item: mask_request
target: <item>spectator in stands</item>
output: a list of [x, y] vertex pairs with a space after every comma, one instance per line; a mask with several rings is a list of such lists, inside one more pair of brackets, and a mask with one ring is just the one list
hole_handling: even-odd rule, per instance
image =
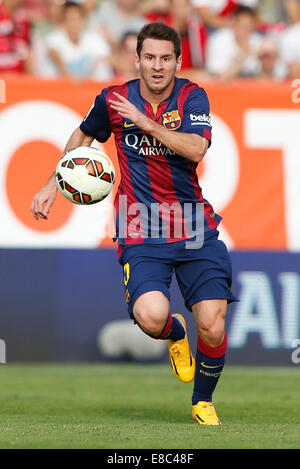
[[299, 0], [284, 0], [284, 7], [286, 12], [287, 18], [289, 24], [295, 24], [299, 22], [300, 20], [300, 11]]
[[291, 4], [296, 0], [260, 0], [258, 9], [257, 9], [259, 20], [258, 29], [261, 33], [270, 35], [280, 35], [285, 29], [287, 25], [291, 20], [290, 15], [294, 16], [291, 8]]
[[167, 23], [170, 13], [170, 0], [142, 0], [140, 3], [140, 11], [147, 20], [149, 22], [163, 22]]
[[206, 66], [209, 73], [215, 77], [225, 80], [238, 77], [248, 77], [255, 76], [259, 67], [259, 63], [257, 53], [262, 40], [261, 35], [255, 32], [256, 24], [256, 14], [254, 10], [248, 7], [241, 6], [234, 12], [231, 27], [227, 28], [223, 28], [212, 34], [208, 41]]
[[22, 0], [2, 0], [0, 3], [0, 73], [16, 73], [31, 72], [32, 67], [31, 62], [31, 50], [30, 43], [31, 27], [25, 11], [22, 7]]
[[295, 8], [297, 6], [298, 10], [294, 9], [294, 19], [299, 18], [298, 22], [295, 23], [289, 26], [283, 34], [281, 44], [281, 54], [283, 59], [287, 65], [289, 71], [289, 75], [291, 79], [300, 78], [300, 0], [297, 0], [297, 4], [293, 4]]
[[154, 11], [149, 10], [146, 17], [147, 17], [148, 21], [158, 21], [163, 22], [174, 28], [180, 35], [182, 44], [182, 69], [184, 74], [188, 70], [203, 70], [205, 62], [206, 38], [206, 29], [199, 19], [197, 12], [192, 6], [189, 0], [169, 0], [163, 3], [164, 7], [163, 9], [159, 9], [156, 7]]
[[96, 28], [100, 26], [112, 48], [118, 48], [121, 39], [127, 31], [132, 31], [138, 33], [141, 28], [146, 22], [145, 18], [139, 13], [139, 0], [110, 0], [108, 3], [100, 4], [92, 18], [89, 26], [96, 27]]
[[44, 20], [46, 16], [47, 12], [46, 8], [46, 4], [45, 0], [23, 0], [23, 3], [26, 10], [29, 18], [32, 24], [33, 23], [34, 24]]
[[262, 0], [259, 2], [258, 11], [259, 17], [263, 22], [268, 23], [281, 23], [285, 22], [284, 8], [283, 4], [283, 0]]
[[256, 77], [261, 79], [284, 80], [287, 76], [287, 68], [284, 63], [280, 58], [279, 49], [278, 44], [272, 36], [265, 36], [262, 41], [258, 50], [259, 68]]
[[200, 69], [204, 68], [206, 43], [206, 30], [200, 22], [196, 11], [192, 6], [189, 0], [170, 0], [170, 20], [169, 24], [180, 34], [182, 45], [182, 70], [191, 69]]
[[85, 13], [83, 5], [72, 1], [67, 1], [63, 8], [63, 19], [62, 28], [55, 31], [48, 36], [47, 43], [52, 60], [56, 67], [58, 76], [65, 76], [79, 78], [90, 78], [98, 80], [109, 80], [112, 76], [112, 70], [109, 64], [108, 57], [110, 53], [110, 49], [106, 40], [94, 31], [84, 30], [85, 22]]
[[136, 59], [137, 36], [136, 32], [127, 31], [122, 37], [118, 48], [115, 52], [111, 54], [110, 58], [110, 62], [115, 72], [115, 77], [120, 80], [124, 81], [138, 77], [138, 72], [135, 65]]
[[258, 11], [260, 20], [259, 30], [264, 33], [279, 35], [285, 30], [288, 25], [294, 24], [300, 21], [300, 17], [299, 0], [260, 0]]
[[57, 76], [57, 71], [55, 65], [50, 57], [46, 42], [46, 39], [49, 34], [61, 27], [63, 18], [63, 0], [45, 0], [45, 13], [44, 17], [33, 25], [32, 36], [33, 64], [33, 73], [42, 77], [53, 77]]
[[35, 27], [40, 33], [44, 37], [55, 29], [61, 26], [62, 21], [63, 17], [63, 10], [64, 0], [44, 0], [45, 14], [41, 21], [35, 23]]
[[205, 26], [210, 29], [217, 29], [231, 26], [230, 25], [230, 20], [233, 14], [240, 5], [254, 8], [258, 7], [259, 0], [191, 0], [192, 4], [198, 11], [198, 13]]
[[100, 0], [79, 0], [79, 2], [83, 3], [85, 8], [86, 12], [87, 15], [92, 14], [97, 8]]

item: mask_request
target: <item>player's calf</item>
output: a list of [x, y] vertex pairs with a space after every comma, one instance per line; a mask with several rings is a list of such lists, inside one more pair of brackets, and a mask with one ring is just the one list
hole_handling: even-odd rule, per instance
[[[201, 424], [217, 425], [218, 420], [212, 405], [212, 397], [222, 372], [225, 362], [225, 356], [227, 348], [227, 336], [225, 332], [224, 327], [227, 304], [227, 300], [210, 300], [194, 306], [193, 312], [196, 320], [198, 335], [196, 358], [196, 369], [192, 399], [193, 409], [193, 417]], [[206, 422], [215, 422], [213, 423], [203, 423], [202, 420]]]
[[133, 310], [134, 317], [136, 322], [145, 333], [155, 339], [168, 340], [170, 363], [174, 374], [183, 382], [190, 382], [194, 379], [195, 371], [195, 360], [191, 353], [187, 337], [185, 319], [180, 315], [173, 315], [169, 313], [169, 303], [166, 297], [160, 292], [148, 292], [140, 296], [135, 302]]

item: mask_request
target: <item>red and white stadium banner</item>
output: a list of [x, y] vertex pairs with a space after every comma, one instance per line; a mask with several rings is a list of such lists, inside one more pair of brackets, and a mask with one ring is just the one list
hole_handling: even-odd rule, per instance
[[[299, 89], [293, 88], [291, 83], [283, 83], [242, 81], [229, 83], [208, 83], [204, 85], [210, 99], [213, 129], [213, 143], [204, 160], [199, 166], [199, 178], [204, 197], [212, 203], [216, 212], [223, 216], [221, 235], [231, 249], [276, 250], [300, 251], [300, 133], [299, 128], [300, 118]], [[48, 221], [35, 221], [29, 209], [32, 197], [41, 187], [54, 169], [65, 145], [70, 135], [91, 107], [95, 97], [108, 83], [62, 81], [43, 81], [30, 77], [5, 79], [6, 99], [0, 100], [0, 175], [1, 179], [0, 247], [87, 247], [113, 247], [112, 241], [106, 237], [105, 230], [109, 216], [111, 199], [90, 207], [79, 207], [68, 202], [59, 194]], [[117, 167], [113, 136], [103, 147]], [[117, 168], [117, 183], [120, 176]]]

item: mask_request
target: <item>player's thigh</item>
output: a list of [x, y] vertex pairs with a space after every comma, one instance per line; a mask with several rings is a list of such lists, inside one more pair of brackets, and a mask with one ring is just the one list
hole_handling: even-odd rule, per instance
[[172, 265], [168, 260], [159, 258], [157, 250], [144, 248], [138, 249], [126, 249], [124, 254], [121, 259], [124, 271], [124, 276], [125, 296], [128, 306], [128, 310], [130, 317], [138, 322], [143, 318], [149, 316], [154, 318], [164, 316], [169, 306], [169, 298], [170, 300], [169, 287], [171, 282], [173, 269]]

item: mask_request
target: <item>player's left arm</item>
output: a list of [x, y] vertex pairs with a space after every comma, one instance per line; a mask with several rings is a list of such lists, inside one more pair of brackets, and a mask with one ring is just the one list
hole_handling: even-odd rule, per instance
[[117, 111], [120, 116], [129, 120], [138, 126], [143, 131], [153, 136], [154, 137], [167, 147], [176, 153], [194, 162], [200, 162], [204, 157], [209, 146], [209, 139], [196, 133], [182, 132], [174, 132], [157, 123], [138, 110], [135, 105], [130, 102], [123, 96], [117, 93], [114, 93], [118, 100], [110, 100], [111, 107]]

